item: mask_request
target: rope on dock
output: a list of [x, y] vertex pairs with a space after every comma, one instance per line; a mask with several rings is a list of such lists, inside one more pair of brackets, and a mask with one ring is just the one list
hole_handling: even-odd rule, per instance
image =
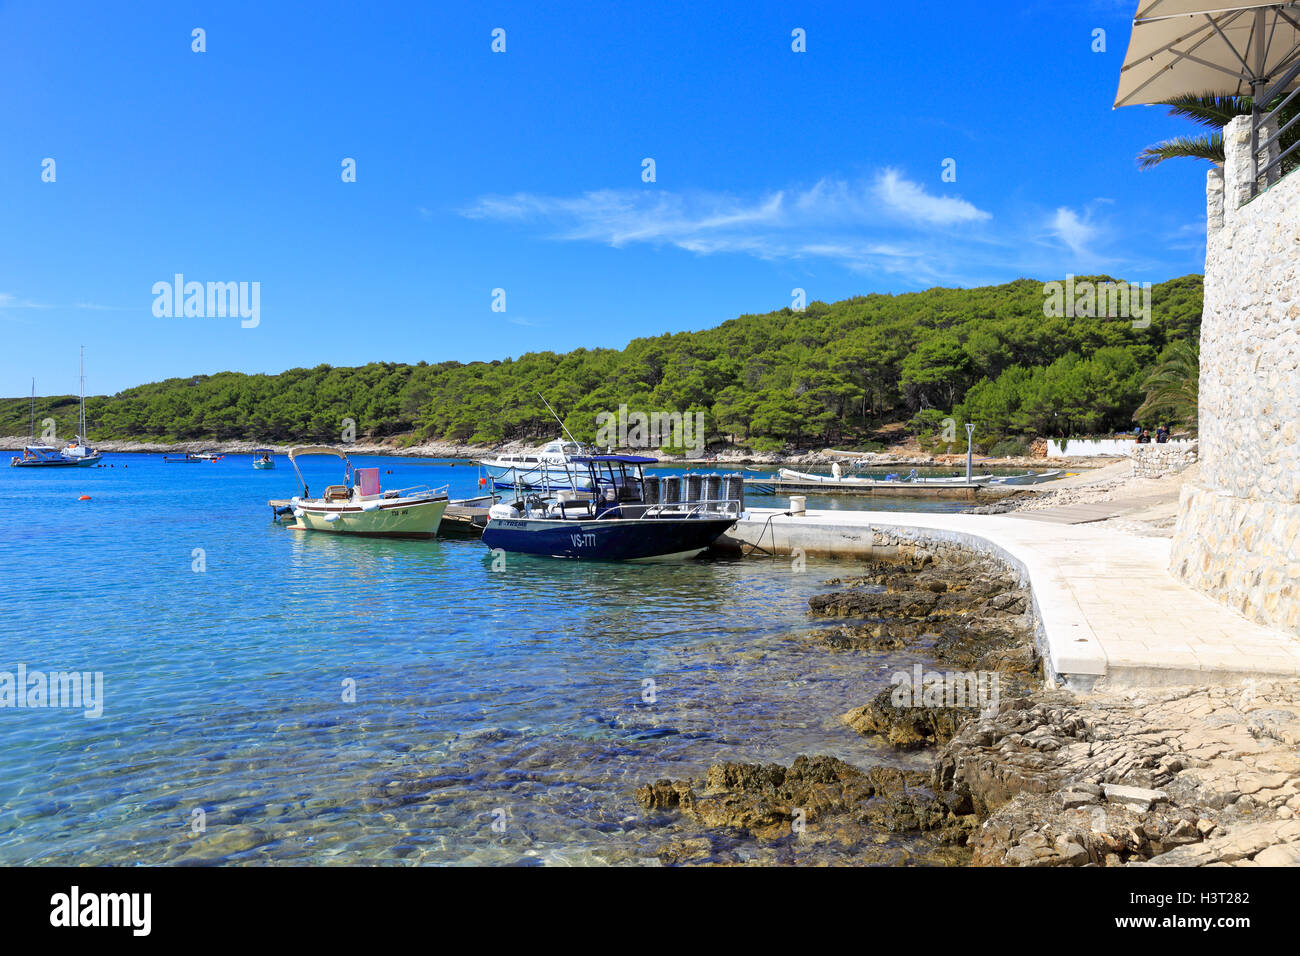
[[750, 551], [745, 552], [743, 546], [741, 550], [744, 557], [752, 556], [756, 551], [761, 550], [770, 557], [776, 558], [774, 531], [772, 532], [773, 550], [769, 552], [761, 548], [761, 542], [764, 535], [770, 527], [773, 519], [779, 514], [785, 516], [792, 516], [793, 512], [787, 511], [785, 512], [774, 512], [768, 516], [757, 540], [751, 547]]

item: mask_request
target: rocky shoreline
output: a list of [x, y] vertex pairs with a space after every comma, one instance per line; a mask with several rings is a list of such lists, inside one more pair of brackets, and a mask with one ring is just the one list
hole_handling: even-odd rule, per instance
[[[643, 449], [622, 449], [627, 452], [656, 458], [665, 465], [689, 465], [694, 462], [715, 467], [752, 465], [773, 467], [782, 466], [822, 468], [828, 470], [833, 461], [847, 464], [848, 459], [816, 450], [761, 453], [742, 448], [721, 448], [708, 451], [703, 459], [694, 459]], [[542, 445], [516, 442], [492, 446], [481, 446], [450, 443], [432, 443], [402, 447], [396, 444], [358, 442], [339, 446], [354, 454], [466, 460], [494, 457], [500, 454], [526, 454], [540, 452]], [[92, 442], [99, 450], [110, 453], [175, 454], [210, 452], [221, 454], [251, 454], [255, 449], [270, 448], [275, 454], [287, 454], [292, 446], [245, 441], [148, 442], [129, 440], [105, 440]], [[964, 456], [946, 455], [928, 455], [906, 450], [862, 454], [862, 461], [872, 469], [924, 467], [951, 468], [959, 472], [964, 470]], [[1054, 459], [1023, 457], [980, 461], [976, 468], [981, 471], [991, 467], [1021, 469], [1067, 468], [1095, 468], [1111, 461], [1097, 458]], [[18, 451], [33, 440], [29, 437], [0, 436], [0, 451]]]
[[[849, 863], [998, 866], [1267, 865], [1300, 864], [1300, 682], [1246, 684], [1240, 688], [1184, 688], [1129, 695], [1098, 693], [1082, 696], [1044, 688], [1035, 642], [1032, 600], [1016, 575], [983, 556], [938, 560], [928, 552], [912, 551], [895, 563], [871, 562], [859, 575], [830, 582], [837, 589], [809, 601], [813, 617], [844, 622], [815, 630], [809, 652], [870, 654], [920, 649], [941, 668], [996, 674], [996, 699], [983, 708], [909, 699], [892, 687], [840, 717], [851, 728], [896, 750], [933, 754], [929, 772], [879, 764], [865, 770], [826, 755], [800, 755], [790, 766], [718, 762], [700, 779], [659, 780], [637, 788], [636, 799], [646, 814], [668, 820], [684, 818], [707, 829], [743, 834], [777, 850], [810, 844], [834, 845]], [[669, 865], [732, 863], [707, 853], [707, 837], [665, 845], [659, 859]], [[898, 840], [913, 840], [914, 852], [899, 852]]]

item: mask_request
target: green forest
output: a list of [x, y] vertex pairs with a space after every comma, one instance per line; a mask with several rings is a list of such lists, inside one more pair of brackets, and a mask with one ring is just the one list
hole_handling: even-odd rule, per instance
[[[170, 379], [86, 399], [91, 440], [338, 442], [344, 419], [354, 419], [357, 440], [389, 441], [400, 446], [440, 440], [478, 444], [555, 437], [558, 428], [537, 393], [543, 393], [576, 437], [590, 442], [597, 431], [596, 415], [626, 404], [631, 411], [704, 412], [710, 444], [726, 442], [761, 451], [822, 446], [863, 448], [910, 433], [932, 448], [942, 438], [942, 419], [976, 422], [980, 447], [1010, 453], [1035, 437], [1098, 434], [1131, 428], [1144, 396], [1143, 383], [1173, 345], [1198, 342], [1203, 278], [1191, 274], [1153, 286], [1150, 326], [1136, 329], [1128, 319], [1044, 316], [1044, 283], [1026, 278], [998, 286], [889, 295], [877, 294], [730, 319], [715, 328], [635, 339], [624, 348], [531, 353], [501, 361], [301, 367], [272, 375], [231, 372]], [[54, 417], [60, 437], [75, 432], [76, 396], [37, 398], [36, 418]], [[30, 401], [22, 397], [0, 400], [0, 435], [25, 436], [30, 429]]]

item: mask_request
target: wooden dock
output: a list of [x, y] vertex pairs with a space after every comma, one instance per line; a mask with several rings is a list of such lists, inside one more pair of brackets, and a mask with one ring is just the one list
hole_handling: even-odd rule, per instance
[[452, 505], [448, 505], [438, 528], [438, 536], [480, 537], [489, 517], [489, 509]]
[[837, 481], [811, 482], [772, 477], [768, 478], [744, 478], [746, 495], [809, 495], [816, 496], [839, 495], [853, 495], [873, 497], [901, 497], [967, 501], [998, 499], [1025, 490], [1025, 486], [980, 484], [976, 483], [930, 484], [895, 481]]

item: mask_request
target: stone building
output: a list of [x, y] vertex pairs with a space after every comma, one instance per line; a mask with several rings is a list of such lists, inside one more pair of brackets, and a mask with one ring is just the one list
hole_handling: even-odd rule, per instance
[[1250, 117], [1238, 117], [1225, 130], [1225, 166], [1209, 173], [1207, 185], [1208, 220], [1200, 362], [1199, 481], [1184, 486], [1173, 544], [1171, 569], [1175, 576], [1259, 622], [1300, 634], [1300, 217], [1300, 173], [1284, 177], [1255, 196]]

